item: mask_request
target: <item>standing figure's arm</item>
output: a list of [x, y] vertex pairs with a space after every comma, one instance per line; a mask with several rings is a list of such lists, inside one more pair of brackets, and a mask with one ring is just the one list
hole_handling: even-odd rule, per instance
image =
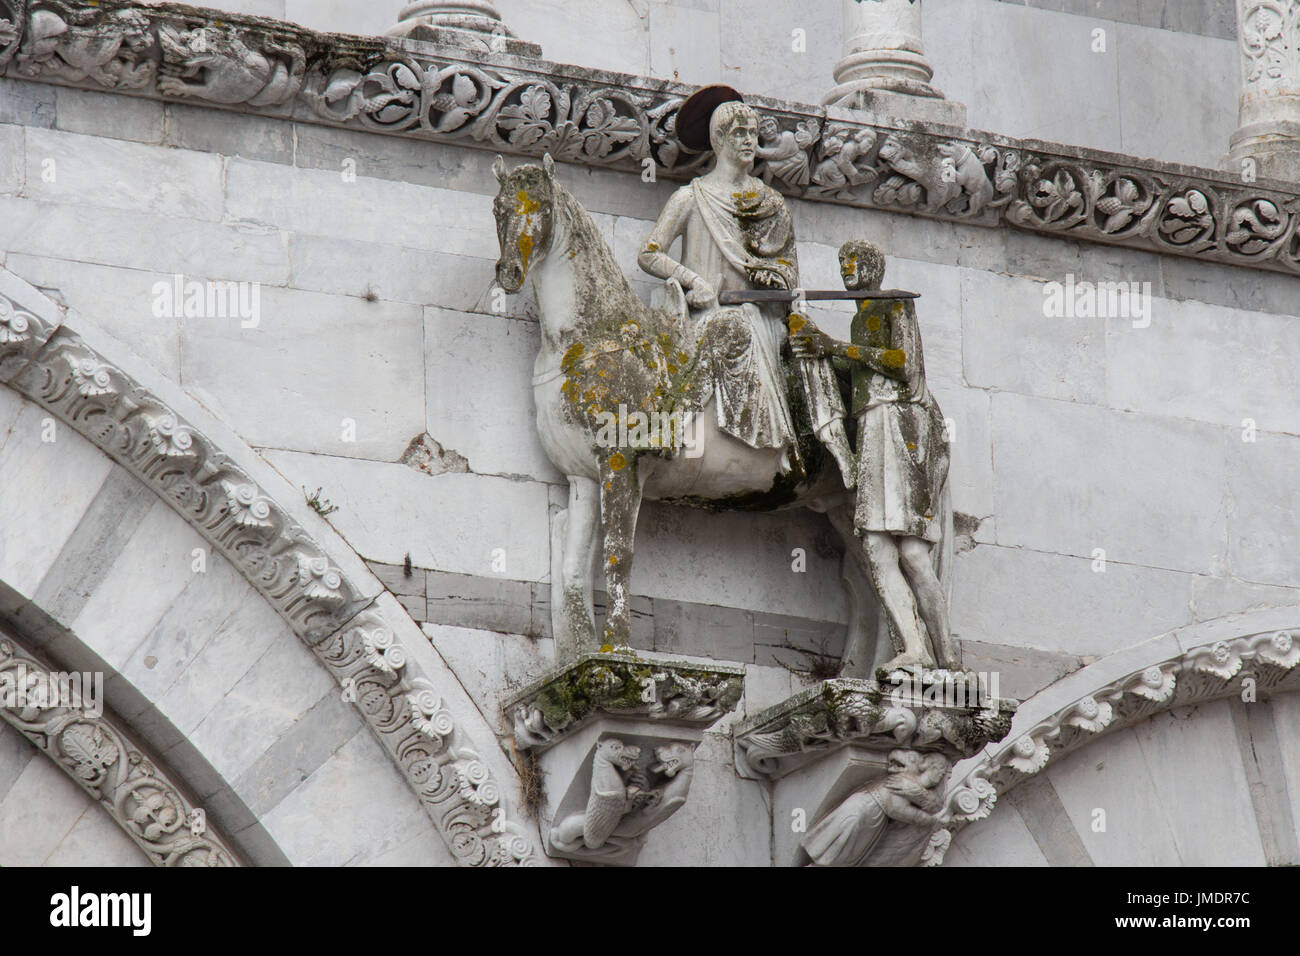
[[915, 361], [913, 354], [914, 335], [904, 335], [902, 339], [903, 347], [886, 349], [846, 342], [835, 339], [820, 330], [809, 320], [803, 318], [802, 323], [791, 322], [791, 348], [796, 357], [809, 358], [833, 357], [865, 365], [881, 375], [900, 380], [907, 380], [910, 376]]

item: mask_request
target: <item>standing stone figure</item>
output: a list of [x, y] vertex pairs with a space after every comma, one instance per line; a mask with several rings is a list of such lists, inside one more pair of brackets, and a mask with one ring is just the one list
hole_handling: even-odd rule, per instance
[[[710, 380], [719, 428], [756, 449], [773, 449], [783, 472], [791, 471], [799, 454], [780, 355], [788, 309], [782, 304], [719, 306], [719, 292], [762, 289], [792, 290], [798, 287], [798, 266], [792, 218], [782, 195], [751, 175], [758, 146], [758, 115], [727, 87], [707, 87], [691, 97], [678, 113], [678, 134], [685, 146], [704, 148], [704, 142], [691, 142], [691, 131], [707, 123], [708, 141], [716, 156], [714, 169], [673, 193], [638, 256], [638, 264], [645, 272], [663, 279], [675, 279], [683, 286], [699, 342], [700, 369]], [[838, 462], [847, 487], [853, 484], [853, 455], [843, 426], [843, 406], [829, 361], [811, 355], [796, 363], [813, 431]], [[681, 238], [680, 262], [668, 255], [671, 244]]]
[[945, 822], [942, 812], [942, 787], [950, 768], [947, 758], [938, 753], [922, 754], [909, 750], [894, 750], [889, 755], [888, 774], [856, 790], [810, 829], [801, 844], [812, 865], [836, 867], [876, 866], [881, 867], [912, 866], [918, 863], [935, 830]]
[[[950, 634], [946, 593], [935, 568], [935, 551], [944, 534], [942, 512], [949, 461], [949, 446], [941, 410], [926, 384], [920, 332], [911, 300], [865, 299], [861, 303], [851, 324], [851, 343], [837, 342], [806, 321], [791, 339], [794, 354], [816, 358], [835, 357], [848, 364], [852, 378], [852, 415], [857, 416], [857, 494], [853, 525], [865, 551], [874, 585], [887, 618], [896, 654], [883, 669], [922, 666], [958, 667]], [[849, 291], [880, 289], [885, 266], [882, 252], [867, 241], [853, 240], [842, 245], [839, 255], [842, 276]]]

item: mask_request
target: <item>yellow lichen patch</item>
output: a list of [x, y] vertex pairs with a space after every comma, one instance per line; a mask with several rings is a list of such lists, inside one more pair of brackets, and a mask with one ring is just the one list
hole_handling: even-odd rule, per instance
[[791, 334], [795, 334], [805, 327], [807, 323], [805, 318], [801, 315], [797, 313], [791, 313], [788, 319], [788, 327]]
[[906, 443], [906, 447], [911, 451], [915, 451], [917, 447], [915, 443], [910, 441]]
[[576, 342], [568, 348], [562, 357], [561, 366], [566, 372], [571, 370], [584, 353], [585, 347], [582, 342]]
[[529, 233], [523, 232], [518, 238], [518, 246], [520, 254], [522, 271], [526, 274], [533, 246], [533, 238]]
[[854, 345], [855, 346], [848, 346], [845, 353], [848, 358], [856, 360], [861, 358], [861, 351], [859, 347]]
[[520, 190], [516, 196], [517, 202], [516, 213], [519, 215], [530, 215], [538, 212], [540, 208], [540, 204], [531, 198], [525, 190]]
[[906, 359], [904, 350], [891, 349], [881, 352], [881, 361], [884, 366], [891, 368], [901, 368], [905, 365]]
[[601, 646], [598, 652], [604, 654], [612, 653], [614, 649], [611, 644], [606, 643]]
[[789, 260], [782, 258], [777, 258], [775, 261], [779, 264], [785, 266], [791, 266], [792, 264]]
[[617, 565], [619, 559], [615, 556], [611, 555], [608, 558], [608, 562], [611, 566], [613, 565]]
[[653, 253], [658, 252], [660, 247], [658, 243], [652, 241], [647, 243], [645, 250], [646, 252]]
[[901, 315], [903, 311], [903, 306], [900, 302], [896, 302], [891, 306], [891, 310], [894, 315]]
[[876, 315], [869, 315], [866, 319], [866, 326], [868, 330], [873, 332], [881, 330], [882, 321], [880, 317]]
[[627, 465], [627, 461], [625, 457], [621, 452], [616, 451], [608, 457], [608, 465], [612, 471], [620, 471]]

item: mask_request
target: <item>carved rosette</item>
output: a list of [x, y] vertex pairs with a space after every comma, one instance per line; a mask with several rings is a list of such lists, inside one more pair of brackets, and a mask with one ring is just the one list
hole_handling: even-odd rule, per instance
[[[42, 0], [34, 12], [20, 0], [0, 0], [0, 64], [0, 73], [32, 80], [188, 102], [512, 153], [642, 173], [648, 160], [660, 176], [684, 181], [699, 171], [709, 157], [681, 150], [675, 139], [676, 111], [692, 89], [676, 83], [527, 61], [493, 52], [315, 33], [295, 25], [237, 14], [216, 15], [177, 6], [155, 7], [118, 0]], [[751, 101], [777, 125], [766, 128], [758, 174], [787, 195], [992, 227], [1006, 227], [1294, 274], [1300, 271], [1300, 191], [1281, 182], [1259, 184], [1222, 172], [1142, 160], [1120, 161], [1112, 154], [978, 133], [954, 136], [952, 129], [913, 123], [900, 127], [828, 117], [826, 109], [752, 97]], [[1268, 29], [1263, 32], [1262, 77], [1274, 69]], [[1293, 32], [1296, 0], [1288, 0], [1284, 7]]]
[[959, 767], [946, 794], [946, 804], [954, 823], [953, 830], [990, 816], [1000, 794], [1061, 757], [1091, 742], [1097, 737], [1138, 723], [1162, 711], [1240, 694], [1248, 677], [1255, 699], [1300, 686], [1300, 646], [1293, 631], [1264, 632], [1196, 647], [1115, 678], [1027, 727], [1017, 728], [1004, 744]]
[[66, 706], [51, 689], [52, 678], [48, 667], [9, 639], [0, 639], [0, 716], [43, 752], [101, 806], [156, 866], [237, 866], [237, 858], [223, 838], [170, 777], [132, 745], [130, 735], [112, 718], [83, 706]]
[[1017, 702], [999, 698], [972, 703], [975, 693], [957, 695], [955, 674], [928, 671], [921, 682], [909, 681], [896, 686], [869, 680], [843, 678], [824, 681], [756, 715], [737, 726], [734, 733], [737, 772], [749, 778], [778, 779], [840, 748], [851, 745], [878, 750], [905, 749], [940, 752], [953, 761], [972, 755], [987, 743], [1000, 740], [1009, 730]]
[[[394, 634], [393, 625], [375, 599], [367, 599], [313, 538], [247, 473], [190, 423], [71, 331], [32, 321], [40, 311], [49, 316], [51, 303], [7, 272], [0, 273], [0, 317], [20, 315], [28, 328], [16, 351], [0, 352], [19, 368], [8, 384], [57, 416], [157, 493], [242, 573], [329, 669], [382, 744], [400, 765], [441, 835], [462, 863], [475, 866], [531, 864], [536, 850], [523, 828], [505, 818], [498, 784]], [[11, 320], [0, 329], [22, 325]]]

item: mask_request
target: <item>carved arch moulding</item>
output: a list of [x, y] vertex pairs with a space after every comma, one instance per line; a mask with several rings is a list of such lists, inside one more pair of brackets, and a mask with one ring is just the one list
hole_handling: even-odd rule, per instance
[[1061, 758], [1106, 735], [1133, 726], [1161, 712], [1249, 693], [1256, 699], [1300, 689], [1300, 607], [1284, 607], [1232, 616], [1183, 628], [1111, 654], [1055, 682], [1021, 705], [1005, 738], [955, 767], [944, 800], [956, 831], [991, 815], [1000, 796]]
[[168, 768], [151, 759], [131, 732], [112, 715], [74, 699], [71, 707], [60, 702], [56, 687], [61, 678], [12, 635], [0, 628], [0, 688], [4, 688], [4, 699], [0, 701], [0, 718], [11, 725], [78, 785], [144, 853], [155, 866], [241, 866], [240, 858], [214, 824], [195, 814], [196, 806]]
[[[560, 64], [506, 53], [482, 53], [410, 40], [319, 33], [289, 23], [168, 3], [149, 6], [118, 0], [0, 0], [0, 75], [465, 146], [639, 173], [650, 167], [669, 179], [688, 179], [708, 157], [680, 149], [675, 134], [676, 110], [694, 88], [672, 82]], [[1220, 171], [929, 123], [864, 119], [864, 114], [750, 96], [750, 101], [777, 124], [766, 132], [775, 158], [762, 161], [755, 172], [783, 192], [807, 200], [876, 209], [994, 228], [1005, 228], [1293, 274], [1300, 273], [1300, 195], [1294, 184], [1264, 180], [1250, 182]]]
[[117, 343], [90, 328], [74, 333], [59, 305], [6, 270], [0, 268], [0, 382], [48, 410], [133, 475], [173, 508], [253, 585], [332, 674], [416, 794], [441, 837], [461, 864], [472, 866], [530, 865], [538, 861], [535, 836], [507, 815], [499, 779], [517, 780], [493, 733], [427, 639], [345, 543], [321, 520], [281, 503], [294, 500], [289, 487], [242, 442], [164, 378], [120, 353]]

